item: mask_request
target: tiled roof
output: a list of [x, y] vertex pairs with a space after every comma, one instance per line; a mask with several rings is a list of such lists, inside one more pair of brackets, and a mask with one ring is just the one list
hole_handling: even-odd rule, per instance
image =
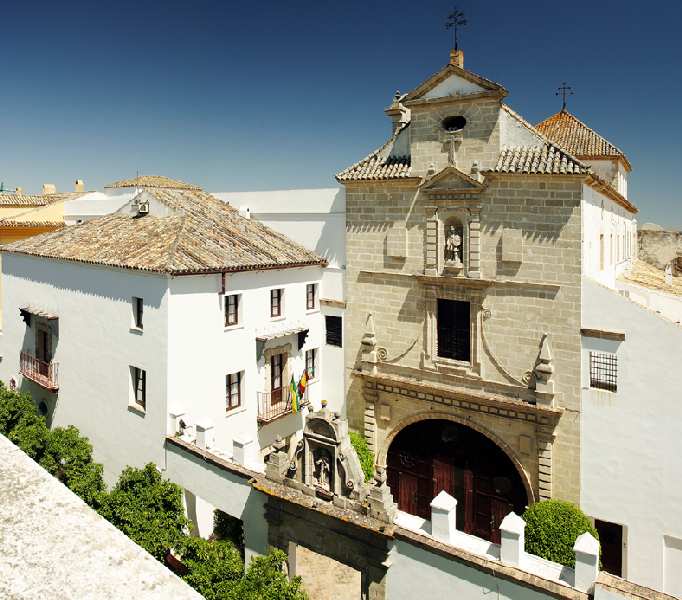
[[496, 165], [492, 170], [493, 172], [504, 173], [539, 174], [585, 174], [589, 173], [589, 168], [553, 144], [547, 143], [541, 146], [533, 147], [520, 147], [506, 148], [501, 151]]
[[64, 223], [62, 222], [45, 220], [24, 220], [24, 221], [9, 218], [0, 220], [0, 227], [11, 228], [49, 227], [54, 229], [58, 229], [64, 227]]
[[544, 135], [570, 152], [578, 158], [588, 159], [609, 158], [607, 157], [622, 158], [630, 168], [629, 162], [623, 152], [568, 111], [563, 110], [537, 124], [536, 128]]
[[370, 180], [404, 179], [411, 177], [411, 156], [392, 156], [391, 151], [398, 135], [408, 127], [409, 123], [399, 128], [385, 144], [361, 160], [345, 169], [336, 175], [336, 179], [340, 182]]
[[127, 179], [116, 181], [105, 186], [105, 188], [157, 188], [170, 189], [193, 190], [202, 190], [199, 186], [168, 178], [168, 177], [153, 175], [141, 175], [131, 179]]
[[202, 191], [190, 190], [150, 189], [140, 193], [149, 196], [171, 209], [169, 216], [157, 216], [153, 214], [137, 217], [122, 211], [91, 220], [79, 225], [67, 227], [57, 232], [39, 235], [2, 247], [3, 251], [37, 256], [173, 274], [205, 273], [231, 271], [258, 270], [308, 265], [325, 264], [324, 259], [281, 234], [272, 230], [256, 220], [246, 219], [233, 207]]
[[81, 193], [74, 193], [38, 194], [29, 194], [10, 192], [0, 192], [0, 206], [16, 207], [36, 207], [45, 206], [61, 200], [67, 200], [81, 195]]

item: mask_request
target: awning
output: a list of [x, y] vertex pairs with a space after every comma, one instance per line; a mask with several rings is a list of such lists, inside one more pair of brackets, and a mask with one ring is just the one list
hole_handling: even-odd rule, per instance
[[32, 315], [38, 317], [44, 318], [48, 320], [58, 320], [58, 315], [49, 312], [38, 308], [27, 306], [20, 308], [20, 314], [22, 318], [26, 315]]
[[259, 341], [264, 342], [294, 334], [307, 330], [308, 328], [301, 324], [284, 323], [280, 324], [274, 324], [269, 327], [256, 331], [256, 340]]

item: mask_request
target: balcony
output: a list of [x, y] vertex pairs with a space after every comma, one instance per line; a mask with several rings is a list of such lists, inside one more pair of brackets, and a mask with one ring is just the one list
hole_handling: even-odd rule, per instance
[[58, 380], [58, 363], [52, 362], [46, 362], [39, 359], [27, 352], [20, 352], [20, 370], [21, 374], [46, 389], [53, 392], [57, 391], [59, 387]]
[[[287, 388], [275, 393], [269, 392], [258, 392], [258, 422], [262, 424], [269, 423], [277, 419], [293, 412], [291, 393], [290, 389]], [[304, 406], [308, 406], [308, 395], [307, 388], [300, 402], [299, 410]]]

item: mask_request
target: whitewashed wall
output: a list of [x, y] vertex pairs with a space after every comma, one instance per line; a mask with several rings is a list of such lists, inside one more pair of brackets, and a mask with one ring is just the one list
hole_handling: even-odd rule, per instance
[[624, 280], [617, 281], [617, 288], [628, 293], [630, 299], [642, 305], [676, 323], [682, 323], [682, 297], [677, 295], [669, 294], [659, 290], [646, 287]]
[[[19, 315], [19, 309], [28, 305], [58, 315], [58, 341], [54, 347], [53, 360], [59, 363], [59, 393], [57, 398], [29, 380], [24, 380], [20, 387], [32, 393], [37, 400], [45, 399], [52, 412], [52, 424], [56, 426], [76, 425], [93, 443], [95, 460], [104, 464], [106, 481], [114, 482], [125, 465], [141, 466], [150, 461], [162, 467], [164, 463], [162, 436], [166, 422], [166, 398], [167, 288], [168, 278], [134, 271], [9, 254], [3, 256], [5, 321], [1, 342], [0, 378], [6, 382], [19, 374], [19, 352], [23, 347], [33, 350], [34, 330], [29, 330]], [[130, 366], [137, 366], [147, 370], [147, 407], [144, 413], [129, 408], [130, 394]], [[144, 330], [141, 334], [132, 329], [132, 296], [144, 298]]]
[[[341, 188], [321, 188], [317, 189], [283, 190], [256, 192], [214, 193], [214, 195], [278, 231], [327, 259], [330, 264], [323, 270], [320, 294], [321, 299], [345, 302], [344, 283], [346, 262], [345, 241], [345, 190]], [[330, 409], [345, 413], [345, 391], [343, 349], [323, 344], [321, 348], [325, 374], [322, 384], [322, 397], [328, 400]], [[344, 316], [344, 309], [322, 305], [322, 315]]]
[[[305, 350], [321, 349], [324, 342], [324, 320], [320, 310], [306, 311], [306, 284], [320, 283], [321, 267], [300, 268], [237, 273], [227, 276], [226, 294], [240, 294], [240, 324], [235, 327], [224, 328], [224, 297], [220, 293], [220, 275], [183, 276], [171, 279], [169, 306], [169, 412], [185, 412], [193, 421], [214, 425], [215, 447], [230, 455], [235, 435], [255, 440], [260, 449], [272, 444], [277, 436], [286, 437], [302, 427], [302, 413], [293, 414], [259, 428], [257, 421], [258, 412], [257, 393], [269, 391], [262, 356], [257, 364], [256, 336], [260, 329], [271, 326], [286, 328], [302, 325], [309, 330], [305, 344], [299, 352], [296, 333], [268, 342], [265, 348], [291, 344], [293, 352], [289, 359], [297, 382], [305, 367]], [[243, 371], [242, 407], [226, 412], [226, 375]], [[313, 406], [319, 408], [322, 397], [321, 383], [327, 370], [323, 356], [318, 356], [320, 376], [310, 382], [308, 393]], [[270, 314], [270, 289], [284, 288], [284, 319], [271, 319]]]
[[[682, 345], [682, 327], [673, 323], [587, 278], [583, 278], [583, 327], [626, 332], [626, 339], [622, 342], [583, 337], [581, 436], [581, 504], [584, 511], [594, 518], [623, 525], [626, 544], [624, 555], [624, 576], [631, 581], [677, 595], [682, 594], [682, 492], [679, 461], [682, 454], [682, 437], [679, 432], [682, 421], [682, 370], [680, 364]], [[614, 393], [589, 388], [589, 354], [590, 350], [616, 352], [618, 360], [618, 391]]]
[[[583, 188], [582, 217], [583, 245], [583, 274], [592, 278], [610, 287], [615, 287], [617, 276], [630, 265], [631, 259], [636, 256], [636, 221], [633, 215], [612, 200], [585, 184]], [[604, 236], [604, 252], [603, 269], [600, 268], [600, 235]]]

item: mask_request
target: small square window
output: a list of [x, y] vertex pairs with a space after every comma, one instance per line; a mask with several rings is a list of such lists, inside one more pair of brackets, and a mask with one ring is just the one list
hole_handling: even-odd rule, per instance
[[311, 349], [306, 350], [305, 359], [307, 379], [311, 380], [317, 376], [317, 349]]
[[271, 317], [278, 317], [282, 316], [283, 310], [282, 312], [283, 289], [281, 288], [271, 290]]
[[306, 310], [314, 310], [317, 305], [317, 295], [316, 284], [312, 283], [311, 284], [307, 284], [306, 289]]
[[138, 367], [130, 366], [132, 393], [132, 400], [131, 404], [133, 404], [144, 410], [146, 409], [146, 371]]
[[133, 321], [133, 327], [137, 329], [143, 329], [143, 299], [139, 297], [132, 297]]
[[617, 357], [614, 353], [600, 352], [590, 352], [590, 387], [615, 392], [617, 391]]
[[239, 407], [241, 404], [241, 398], [242, 372], [231, 374], [226, 375], [226, 410], [229, 411]]
[[239, 313], [240, 295], [236, 294], [225, 296], [225, 327], [232, 326], [239, 324]]
[[333, 346], [342, 347], [342, 318], [339, 316], [325, 316], [326, 332], [326, 343]]

